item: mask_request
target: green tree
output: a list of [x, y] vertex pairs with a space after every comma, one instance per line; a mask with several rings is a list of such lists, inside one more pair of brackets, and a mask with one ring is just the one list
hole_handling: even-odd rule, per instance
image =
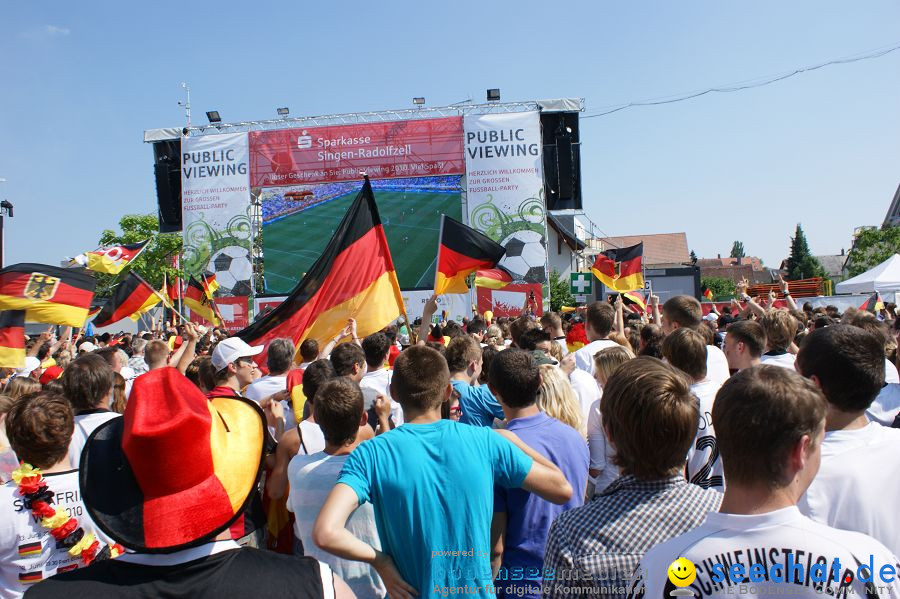
[[701, 287], [707, 287], [713, 292], [713, 301], [719, 301], [734, 297], [735, 291], [735, 285], [734, 281], [728, 278], [720, 277], [705, 277], [701, 279]]
[[103, 231], [99, 240], [100, 246], [111, 246], [135, 243], [152, 238], [150, 243], [137, 259], [118, 275], [95, 273], [98, 283], [95, 293], [97, 297], [109, 297], [115, 285], [120, 282], [128, 270], [133, 270], [157, 290], [161, 288], [164, 272], [170, 281], [175, 277], [183, 276], [183, 272], [171, 267], [173, 257], [182, 251], [182, 238], [180, 234], [159, 234], [158, 217], [154, 213], [146, 215], [125, 215], [119, 221], [120, 233], [108, 229]]
[[690, 250], [690, 261], [692, 265], [696, 265], [698, 260], [698, 258], [694, 250]]
[[802, 226], [798, 222], [795, 232], [795, 236], [791, 238], [791, 248], [790, 255], [787, 261], [788, 272], [787, 280], [796, 280], [816, 277], [827, 278], [824, 269], [817, 259], [811, 254]]
[[571, 293], [569, 281], [561, 279], [560, 274], [557, 270], [553, 269], [549, 272], [550, 308], [551, 311], [559, 312], [562, 306], [574, 306], [576, 301], [574, 297]]
[[730, 255], [731, 258], [741, 258], [745, 257], [745, 252], [743, 242], [735, 240], [733, 244]]
[[896, 253], [900, 253], [900, 225], [882, 228], [868, 228], [859, 232], [849, 253], [849, 276], [853, 277], [883, 262]]

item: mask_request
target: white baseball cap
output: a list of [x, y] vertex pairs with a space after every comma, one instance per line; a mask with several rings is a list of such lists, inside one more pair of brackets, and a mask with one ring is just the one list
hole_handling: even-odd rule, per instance
[[41, 364], [40, 360], [36, 357], [32, 356], [25, 357], [25, 363], [23, 367], [16, 370], [16, 376], [20, 376], [22, 377], [30, 375], [35, 369], [39, 368]]
[[78, 351], [87, 353], [92, 352], [99, 348], [91, 342], [84, 342], [79, 346]]
[[213, 365], [216, 371], [220, 371], [239, 358], [254, 356], [260, 354], [265, 347], [261, 345], [255, 346], [250, 346], [240, 338], [236, 337], [230, 337], [218, 343], [213, 351], [211, 359]]
[[704, 316], [704, 320], [711, 321], [718, 320], [718, 316], [711, 312]]

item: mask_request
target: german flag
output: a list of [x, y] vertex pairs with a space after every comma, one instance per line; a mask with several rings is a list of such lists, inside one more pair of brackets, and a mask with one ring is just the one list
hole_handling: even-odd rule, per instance
[[714, 297], [713, 293], [709, 287], [703, 286], [701, 290], [701, 295], [709, 301], [713, 301]]
[[22, 557], [38, 555], [42, 552], [42, 543], [39, 541], [35, 542], [27, 543], [18, 546], [18, 555]]
[[39, 582], [42, 580], [42, 571], [34, 571], [32, 572], [26, 572], [18, 574], [18, 581], [23, 584], [31, 584]]
[[618, 291], [630, 291], [644, 288], [642, 269], [643, 242], [636, 245], [624, 248], [616, 248], [604, 251], [598, 255], [591, 269], [595, 276], [609, 288]]
[[[236, 335], [253, 345], [266, 344], [276, 337], [290, 337], [297, 347], [308, 337], [322, 342], [338, 334], [346, 325], [348, 318], [355, 318], [360, 338], [379, 331], [405, 312], [399, 285], [369, 179], [366, 178], [362, 188], [321, 255], [283, 303], [259, 320]], [[264, 363], [265, 352], [256, 359]]]
[[12, 265], [0, 270], [0, 310], [26, 310], [26, 321], [82, 327], [84, 325], [96, 285], [96, 281], [92, 275], [80, 269], [68, 269], [35, 263], [21, 263]]
[[635, 291], [622, 292], [623, 303], [626, 305], [633, 305], [638, 307], [641, 312], [646, 312], [647, 307], [645, 298], [642, 293]]
[[25, 315], [25, 310], [0, 311], [0, 367], [15, 368], [24, 368], [25, 356], [25, 335], [24, 331]]
[[159, 303], [160, 297], [152, 287], [138, 275], [134, 271], [130, 271], [123, 282], [116, 286], [114, 294], [105, 304], [93, 321], [94, 327], [105, 327], [125, 318], [131, 317], [136, 314], [140, 315]]
[[506, 249], [485, 235], [449, 217], [442, 215], [441, 227], [434, 292], [438, 295], [449, 293], [465, 293], [469, 291], [466, 281], [468, 275], [480, 269], [493, 269], [506, 253]]
[[75, 257], [74, 261], [92, 271], [110, 274], [118, 274], [142, 252], [150, 241], [146, 240], [139, 243], [120, 245], [85, 253]]
[[484, 287], [494, 289], [500, 289], [513, 282], [513, 277], [509, 271], [502, 267], [498, 267], [490, 269], [481, 269], [476, 271], [475, 280], [475, 287]]
[[206, 293], [208, 298], [213, 299], [214, 293], [220, 286], [214, 273], [202, 275], [204, 289]]
[[221, 326], [221, 322], [217, 315], [216, 310], [211, 298], [207, 293], [205, 286], [191, 276], [189, 280], [183, 296], [183, 302], [191, 311], [209, 322], [214, 326]]
[[884, 304], [878, 292], [876, 292], [866, 300], [859, 308], [859, 310], [876, 314], [885, 308]]

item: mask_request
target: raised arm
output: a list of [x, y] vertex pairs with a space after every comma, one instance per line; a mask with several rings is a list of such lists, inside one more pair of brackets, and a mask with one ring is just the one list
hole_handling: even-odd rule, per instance
[[573, 491], [571, 486], [565, 477], [556, 465], [526, 444], [513, 432], [503, 429], [495, 429], [498, 434], [502, 435], [533, 459], [533, 464], [522, 484], [522, 488], [539, 496], [544, 499], [556, 504], [563, 504], [571, 499]]
[[791, 295], [789, 289], [789, 285], [787, 281], [785, 281], [782, 275], [779, 275], [778, 282], [782, 293], [788, 306], [792, 310], [798, 310], [798, 307], [795, 301]]
[[618, 334], [624, 336], [625, 329], [624, 320], [624, 304], [621, 292], [617, 297], [615, 303], [615, 311], [616, 329]]
[[652, 322], [654, 324], [661, 327], [662, 325], [660, 312], [659, 307], [659, 297], [651, 293], [650, 298]]
[[426, 301], [418, 334], [417, 345], [425, 345], [427, 339], [430, 333], [430, 324], [433, 316], [437, 310], [437, 295], [435, 293]]
[[352, 534], [346, 527], [347, 520], [359, 504], [356, 492], [348, 484], [336, 483], [320, 511], [314, 525], [312, 537], [318, 547], [341, 558], [368, 563], [374, 567], [384, 582], [390, 597], [400, 599], [411, 599], [420, 594], [403, 579], [393, 563], [391, 556], [375, 549]]

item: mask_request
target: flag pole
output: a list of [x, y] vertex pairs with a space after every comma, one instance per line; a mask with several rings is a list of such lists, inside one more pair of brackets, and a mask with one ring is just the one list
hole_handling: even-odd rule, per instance
[[434, 283], [433, 290], [437, 295], [437, 287], [440, 262], [441, 247], [443, 235], [444, 224], [446, 216], [445, 214], [441, 214], [441, 220], [439, 230], [438, 246], [437, 251], [437, 255], [435, 265], [435, 278]]

